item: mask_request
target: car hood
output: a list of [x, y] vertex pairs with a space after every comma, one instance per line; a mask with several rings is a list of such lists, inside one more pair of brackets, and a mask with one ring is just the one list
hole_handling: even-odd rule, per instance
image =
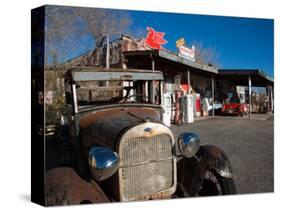
[[147, 122], [153, 122], [160, 123], [160, 112], [154, 109], [150, 108], [140, 108], [135, 107], [131, 108], [121, 108], [107, 109], [95, 112], [88, 113], [81, 117], [80, 122], [80, 131], [84, 148], [90, 148], [93, 146], [103, 146], [115, 149], [115, 145], [117, 140], [122, 132], [126, 129], [130, 128], [142, 123]]
[[226, 109], [235, 109], [240, 106], [242, 105], [239, 103], [228, 103], [230, 104], [225, 104], [224, 107]]

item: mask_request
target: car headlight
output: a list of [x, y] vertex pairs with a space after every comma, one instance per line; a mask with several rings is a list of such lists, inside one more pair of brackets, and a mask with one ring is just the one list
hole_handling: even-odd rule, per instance
[[119, 159], [118, 155], [110, 149], [102, 147], [93, 147], [89, 152], [89, 160], [90, 170], [92, 175], [95, 180], [100, 181], [104, 180], [110, 177], [116, 172], [119, 167], [120, 160]]
[[196, 154], [200, 147], [200, 140], [198, 135], [194, 133], [188, 132], [184, 133], [183, 133], [179, 136], [178, 141], [179, 148], [182, 155], [188, 158], [190, 158], [194, 156]]

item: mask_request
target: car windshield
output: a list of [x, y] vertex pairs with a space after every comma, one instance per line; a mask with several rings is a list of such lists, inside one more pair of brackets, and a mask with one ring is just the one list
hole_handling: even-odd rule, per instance
[[237, 93], [235, 93], [230, 99], [229, 103], [240, 103], [240, 99]]
[[161, 98], [160, 89], [160, 81], [155, 80], [151, 81], [146, 80], [126, 81], [117, 81], [79, 81], [75, 82], [76, 88], [76, 96], [78, 108], [83, 108], [88, 106], [97, 105], [111, 104], [118, 103], [132, 103], [155, 104], [160, 104], [160, 96]]

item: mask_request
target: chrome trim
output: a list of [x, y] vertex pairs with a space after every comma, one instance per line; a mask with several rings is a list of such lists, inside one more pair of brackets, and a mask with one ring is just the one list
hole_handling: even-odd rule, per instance
[[163, 161], [171, 159], [177, 159], [177, 156], [174, 156], [170, 157], [157, 160], [146, 161], [141, 163], [137, 163], [129, 165], [119, 166], [119, 168], [124, 168], [128, 167], [141, 165], [148, 164], [150, 163]]
[[221, 176], [227, 178], [233, 178], [233, 175], [232, 170], [231, 170], [226, 167], [223, 169], [214, 168], [217, 173]]
[[90, 170], [95, 180], [100, 181], [104, 180], [110, 177], [116, 172], [119, 167], [120, 160], [119, 159], [118, 155], [110, 149], [102, 147], [93, 147], [89, 152], [89, 160]]
[[[177, 166], [176, 168], [177, 161], [177, 157], [174, 152], [175, 144], [174, 136], [170, 129], [166, 126], [160, 123], [145, 122], [130, 129], [123, 134], [118, 143], [117, 149], [119, 155], [122, 155], [122, 148], [120, 148], [122, 143], [132, 138], [141, 137], [149, 138], [154, 136], [163, 134], [167, 134], [171, 139], [173, 150], [173, 155], [172, 157], [164, 158], [155, 162], [159, 161], [172, 160], [173, 166], [173, 184], [171, 187], [161, 191], [155, 194], [152, 194], [152, 196], [163, 195], [163, 197], [168, 197], [172, 195], [176, 191], [177, 183]], [[121, 183], [122, 181], [122, 171], [121, 173], [122, 168], [121, 167], [126, 167], [123, 165], [121, 160], [120, 165], [120, 169], [118, 170], [119, 184], [119, 195], [120, 201], [130, 201], [124, 197], [123, 190], [123, 186], [125, 186]], [[150, 161], [146, 161], [146, 162], [125, 166], [128, 167], [138, 165], [148, 164], [152, 162]], [[152, 130], [148, 132], [144, 130], [147, 128], [151, 128]]]

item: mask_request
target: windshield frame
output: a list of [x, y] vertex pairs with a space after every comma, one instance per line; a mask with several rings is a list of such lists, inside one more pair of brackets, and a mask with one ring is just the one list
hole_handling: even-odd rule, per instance
[[[107, 107], [126, 107], [130, 106], [143, 107], [151, 107], [160, 108], [162, 107], [163, 97], [163, 80], [147, 80], [144, 82], [153, 84], [153, 82], [158, 81], [158, 85], [159, 89], [158, 92], [159, 100], [157, 104], [153, 101], [145, 103], [135, 102], [126, 102], [122, 103], [118, 102], [103, 102], [99, 104], [79, 105], [78, 102], [79, 102], [77, 96], [77, 85], [79, 81], [74, 82], [73, 80], [70, 84], [71, 92], [73, 107], [73, 111], [74, 113], [78, 113], [90, 110]], [[152, 93], [152, 97], [154, 95], [153, 91]], [[100, 80], [95, 80], [96, 82]]]

